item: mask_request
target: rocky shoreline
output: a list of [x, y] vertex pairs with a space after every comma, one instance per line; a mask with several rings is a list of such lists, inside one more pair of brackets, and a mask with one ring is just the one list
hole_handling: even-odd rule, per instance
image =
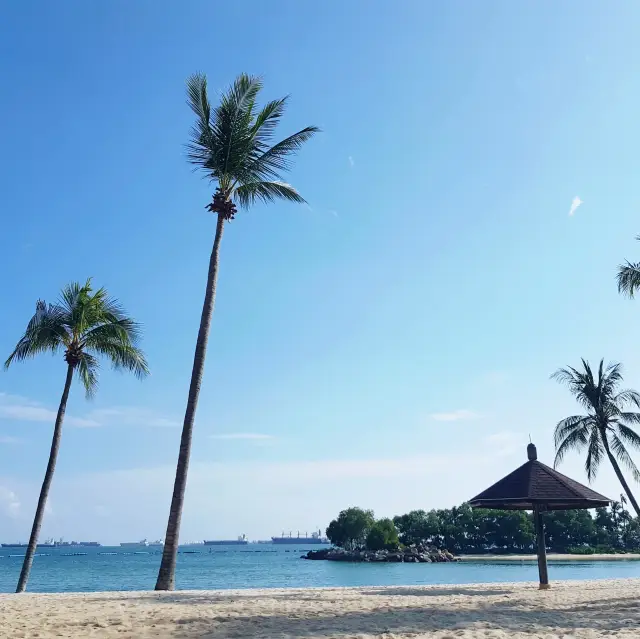
[[419, 544], [395, 550], [380, 550], [376, 551], [364, 550], [346, 550], [339, 548], [312, 550], [301, 556], [302, 559], [313, 560], [321, 560], [351, 562], [423, 563], [438, 563], [455, 562], [459, 560], [446, 550], [441, 550], [431, 546]]

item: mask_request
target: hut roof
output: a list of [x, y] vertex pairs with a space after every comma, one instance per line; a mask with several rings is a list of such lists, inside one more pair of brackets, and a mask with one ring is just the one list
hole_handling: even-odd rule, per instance
[[476, 507], [515, 510], [532, 510], [535, 504], [542, 510], [558, 510], [581, 509], [608, 506], [611, 500], [538, 461], [535, 447], [531, 443], [528, 448], [529, 461], [471, 500], [469, 505]]

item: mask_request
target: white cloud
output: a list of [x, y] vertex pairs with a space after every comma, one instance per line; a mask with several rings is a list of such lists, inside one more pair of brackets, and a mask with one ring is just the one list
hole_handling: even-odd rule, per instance
[[16, 437], [10, 436], [6, 436], [0, 435], [0, 444], [14, 444], [21, 443], [24, 441], [21, 439]]
[[[310, 460], [201, 462], [193, 460], [190, 469], [181, 532], [182, 541], [233, 537], [244, 532], [251, 539], [264, 539], [291, 530], [309, 531], [325, 527], [340, 510], [350, 505], [372, 508], [379, 517], [392, 516], [415, 509], [450, 507], [469, 499], [526, 461], [527, 434], [498, 429], [473, 440], [454, 442], [440, 453], [391, 455], [368, 458], [348, 457]], [[60, 473], [53, 485], [51, 498], [55, 514], [45, 519], [42, 537], [94, 539], [107, 543], [144, 538], [159, 538], [164, 535], [176, 465], [168, 465], [89, 473]], [[27, 539], [40, 485], [40, 477], [25, 481], [0, 476], [0, 484], [14, 493], [0, 497], [0, 529], [6, 540]], [[608, 465], [603, 465], [593, 489], [612, 497], [621, 493], [617, 479]], [[562, 472], [585, 484], [583, 458], [577, 455], [569, 458]], [[553, 442], [540, 440], [539, 452], [541, 461], [553, 460]], [[12, 506], [13, 518], [5, 516], [8, 504], [21, 502], [24, 507]], [[511, 453], [512, 444], [518, 449]]]
[[575, 196], [572, 201], [571, 206], [569, 212], [569, 216], [573, 216], [578, 208], [583, 204], [583, 201], [577, 196]]
[[327, 212], [337, 218], [338, 216], [338, 212], [335, 210], [331, 209]]
[[[79, 417], [67, 414], [65, 418], [65, 425], [81, 428], [89, 428], [110, 425], [142, 426], [158, 428], [174, 428], [180, 426], [181, 422], [174, 418], [165, 416], [149, 409], [138, 407], [112, 407], [93, 410], [83, 417]], [[36, 402], [24, 397], [0, 392], [0, 419], [51, 423], [56, 421], [56, 411], [45, 407]]]
[[222, 434], [213, 434], [209, 437], [213, 439], [226, 440], [266, 440], [273, 439], [272, 435], [256, 433], [226, 433]]
[[431, 419], [438, 421], [449, 422], [475, 419], [480, 418], [478, 414], [470, 410], [464, 409], [458, 409], [453, 411], [434, 413], [430, 415]]
[[348, 156], [348, 161], [351, 168], [353, 168], [355, 165], [355, 161], [353, 157], [352, 156]]
[[[26, 398], [4, 393], [0, 393], [0, 419], [9, 419], [19, 421], [46, 422], [54, 422], [57, 415], [56, 411], [45, 408], [34, 402]], [[65, 424], [77, 427], [96, 427], [101, 424], [92, 419], [81, 418], [68, 415], [65, 418]]]
[[18, 497], [16, 493], [3, 486], [0, 485], [0, 511], [10, 518], [14, 518], [18, 517], [21, 505]]
[[501, 431], [488, 435], [484, 440], [485, 444], [490, 448], [491, 452], [497, 456], [505, 456], [510, 455], [519, 450], [524, 451], [527, 442], [522, 434], [511, 431]]
[[174, 428], [180, 426], [181, 422], [176, 419], [165, 417], [151, 410], [138, 407], [130, 407], [122, 406], [92, 410], [87, 416], [101, 425], [112, 425], [143, 426], [159, 428]]

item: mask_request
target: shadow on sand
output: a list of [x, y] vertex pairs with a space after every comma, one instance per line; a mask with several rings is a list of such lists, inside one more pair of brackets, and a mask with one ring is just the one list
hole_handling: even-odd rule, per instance
[[[625, 629], [633, 637], [634, 628], [640, 627], [640, 602], [634, 597], [607, 598], [603, 600], [583, 601], [577, 606], [547, 607], [544, 593], [539, 600], [524, 600], [508, 589], [454, 588], [433, 588], [359, 589], [356, 593], [374, 598], [384, 595], [425, 597], [424, 605], [406, 606], [375, 605], [369, 610], [339, 612], [342, 599], [340, 590], [319, 590], [317, 598], [307, 591], [297, 596], [295, 592], [252, 593], [246, 600], [265, 599], [265, 614], [242, 614], [241, 605], [231, 613], [223, 607], [212, 616], [208, 606], [223, 603], [239, 603], [245, 598], [241, 593], [228, 594], [188, 592], [157, 595], [149, 593], [133, 598], [137, 604], [185, 604], [186, 616], [173, 619], [169, 636], [176, 639], [265, 638], [280, 636], [295, 639], [352, 637], [358, 635], [428, 636], [449, 630], [452, 638], [462, 630], [472, 630], [482, 634], [489, 630], [501, 630], [509, 635], [524, 632], [533, 636], [572, 636], [588, 629], [594, 636], [615, 634]], [[286, 614], [268, 614], [268, 600], [310, 601], [324, 606], [318, 610], [313, 605], [299, 607]], [[429, 603], [429, 597], [456, 596], [473, 598], [468, 606], [447, 608], [445, 603]], [[194, 606], [192, 614], [188, 614], [188, 606]], [[330, 607], [335, 602], [335, 613]]]

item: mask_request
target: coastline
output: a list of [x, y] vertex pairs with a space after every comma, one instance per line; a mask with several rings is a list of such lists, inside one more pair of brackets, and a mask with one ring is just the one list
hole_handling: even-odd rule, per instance
[[[557, 554], [551, 553], [546, 555], [549, 562], [563, 562], [574, 561], [581, 562], [604, 561], [636, 561], [640, 560], [640, 554], [599, 554], [587, 555], [565, 554]], [[521, 562], [526, 561], [537, 562], [537, 555], [533, 554], [520, 554], [516, 555], [464, 555], [456, 556], [456, 560], [463, 562]]]
[[495, 639], [535, 637], [591, 639], [614, 635], [625, 638], [637, 637], [637, 629], [640, 624], [640, 579], [554, 582], [549, 591], [538, 591], [536, 583], [510, 583], [408, 587], [380, 587], [207, 591], [145, 592], [122, 592], [0, 595], [0, 627], [11, 637], [98, 637], [102, 639], [131, 639], [140, 637], [193, 639], [233, 637], [253, 639], [279, 638], [318, 639], [341, 637], [409, 639], [417, 636], [433, 639], [473, 639], [480, 636]]

